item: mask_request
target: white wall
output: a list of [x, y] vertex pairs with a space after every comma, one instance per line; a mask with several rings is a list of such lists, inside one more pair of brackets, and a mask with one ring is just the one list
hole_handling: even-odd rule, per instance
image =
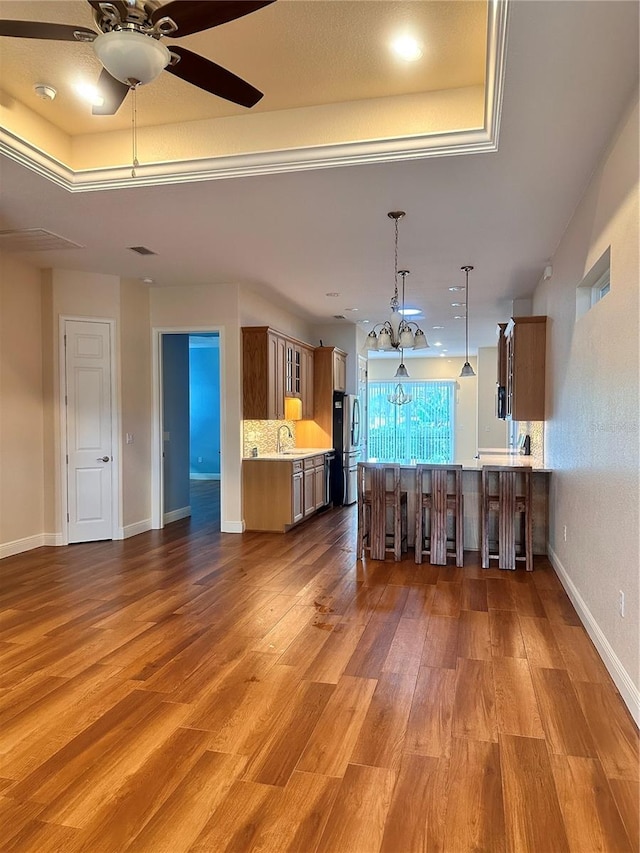
[[[455, 414], [456, 431], [455, 436], [455, 453], [456, 461], [470, 460], [477, 454], [477, 377], [460, 378], [459, 374], [465, 358], [452, 358], [426, 357], [424, 358], [407, 358], [406, 365], [411, 379], [427, 380], [454, 379], [457, 384]], [[393, 379], [399, 360], [386, 358], [370, 358], [368, 364], [368, 381]], [[470, 358], [471, 365], [476, 370], [476, 359]]]
[[496, 418], [497, 347], [478, 348], [477, 364], [478, 412], [478, 447], [483, 448], [496, 448], [507, 449], [507, 427], [505, 421]]
[[[534, 312], [550, 317], [547, 325], [545, 459], [552, 472], [550, 483], [550, 554], [633, 714], [640, 721], [639, 679], [639, 457], [638, 328], [639, 306], [638, 107], [637, 97], [602, 163], [594, 175], [552, 259], [553, 277], [540, 283], [534, 295]], [[611, 292], [576, 322], [576, 287], [607, 248], [611, 247]], [[626, 613], [623, 619], [618, 611], [619, 590], [625, 592]]]

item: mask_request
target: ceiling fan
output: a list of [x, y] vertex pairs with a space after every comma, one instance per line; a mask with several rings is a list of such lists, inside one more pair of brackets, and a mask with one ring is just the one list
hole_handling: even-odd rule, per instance
[[87, 0], [93, 9], [94, 20], [101, 33], [79, 26], [32, 21], [0, 20], [0, 36], [91, 43], [103, 67], [98, 84], [104, 103], [91, 109], [94, 115], [114, 115], [130, 89], [152, 81], [165, 69], [177, 77], [215, 95], [245, 107], [252, 107], [262, 98], [263, 93], [230, 71], [198, 54], [179, 46], [165, 47], [161, 38], [178, 38], [209, 29], [244, 16], [271, 4], [276, 0], [175, 0], [162, 4], [156, 0]]

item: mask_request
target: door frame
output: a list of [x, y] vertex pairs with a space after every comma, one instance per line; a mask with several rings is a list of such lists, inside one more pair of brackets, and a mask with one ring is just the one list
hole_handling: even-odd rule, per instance
[[119, 391], [116, 352], [116, 319], [106, 317], [63, 315], [62, 313], [59, 317], [58, 332], [58, 367], [59, 449], [58, 460], [60, 475], [59, 485], [61, 545], [69, 545], [68, 500], [67, 424], [67, 409], [66, 402], [67, 390], [65, 333], [67, 322], [84, 322], [105, 324], [109, 326], [111, 418], [112, 459], [111, 472], [111, 539], [116, 540], [125, 538], [121, 523], [120, 462], [120, 420]]
[[223, 462], [226, 442], [224, 426], [226, 422], [225, 399], [225, 362], [224, 327], [220, 326], [165, 326], [152, 328], [152, 410], [151, 461], [151, 529], [160, 529], [164, 528], [164, 467], [162, 463], [163, 455], [163, 384], [162, 361], [162, 335], [169, 334], [197, 335], [202, 334], [217, 334], [219, 338], [220, 451], [221, 460], [220, 471], [220, 495], [221, 517], [225, 498], [225, 478], [223, 474]]

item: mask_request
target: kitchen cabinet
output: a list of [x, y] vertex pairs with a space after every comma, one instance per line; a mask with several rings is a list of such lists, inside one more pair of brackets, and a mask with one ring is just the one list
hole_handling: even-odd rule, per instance
[[282, 419], [286, 418], [285, 398], [300, 398], [301, 413], [297, 417], [308, 418], [313, 417], [313, 348], [268, 327], [243, 327], [243, 415], [245, 419]]
[[320, 457], [316, 457], [317, 462], [313, 470], [314, 474], [314, 487], [315, 509], [318, 510], [325, 506], [327, 502], [327, 481], [325, 467], [325, 456]]
[[304, 476], [303, 480], [304, 488], [304, 515], [305, 517], [311, 514], [315, 511], [315, 485], [313, 459], [304, 459]]
[[325, 476], [326, 455], [322, 453], [300, 459], [269, 458], [244, 459], [242, 469], [243, 499], [243, 513], [246, 530], [256, 530], [285, 532], [326, 505]]
[[301, 394], [302, 374], [302, 357], [300, 345], [290, 340], [285, 340], [285, 395], [291, 397], [295, 397], [299, 398]]
[[346, 392], [346, 362], [347, 354], [337, 348], [333, 348], [333, 390], [338, 391]]
[[326, 504], [325, 454], [304, 459], [303, 463], [304, 477], [304, 513], [305, 517], [311, 514]]
[[[513, 317], [504, 329], [504, 383], [505, 392], [504, 415], [507, 419], [518, 421], [542, 421], [545, 416], [545, 376], [546, 316], [541, 316]], [[500, 345], [498, 349], [500, 359]]]
[[314, 349], [304, 345], [301, 349], [301, 383], [300, 396], [302, 407], [301, 416], [303, 420], [312, 419], [314, 415]]
[[304, 516], [303, 489], [303, 460], [280, 460], [254, 459], [244, 461], [242, 468], [243, 492], [243, 510], [245, 525], [247, 530], [285, 531], [302, 520]]
[[292, 524], [295, 524], [302, 520], [305, 514], [303, 496], [303, 471], [296, 467], [296, 463], [293, 464], [292, 483]]

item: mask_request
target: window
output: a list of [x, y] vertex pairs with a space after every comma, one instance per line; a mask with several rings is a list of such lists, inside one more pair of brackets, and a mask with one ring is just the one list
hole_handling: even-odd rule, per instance
[[456, 384], [455, 380], [441, 381], [406, 381], [402, 383], [406, 391], [412, 395], [411, 403], [400, 406], [389, 403], [388, 396], [394, 392], [397, 380], [371, 381], [368, 387], [368, 445], [369, 459], [375, 461], [409, 463], [419, 462], [437, 464], [451, 463], [454, 458], [454, 408]]
[[576, 292], [576, 320], [583, 316], [610, 292], [610, 246], [589, 271], [577, 287]]

